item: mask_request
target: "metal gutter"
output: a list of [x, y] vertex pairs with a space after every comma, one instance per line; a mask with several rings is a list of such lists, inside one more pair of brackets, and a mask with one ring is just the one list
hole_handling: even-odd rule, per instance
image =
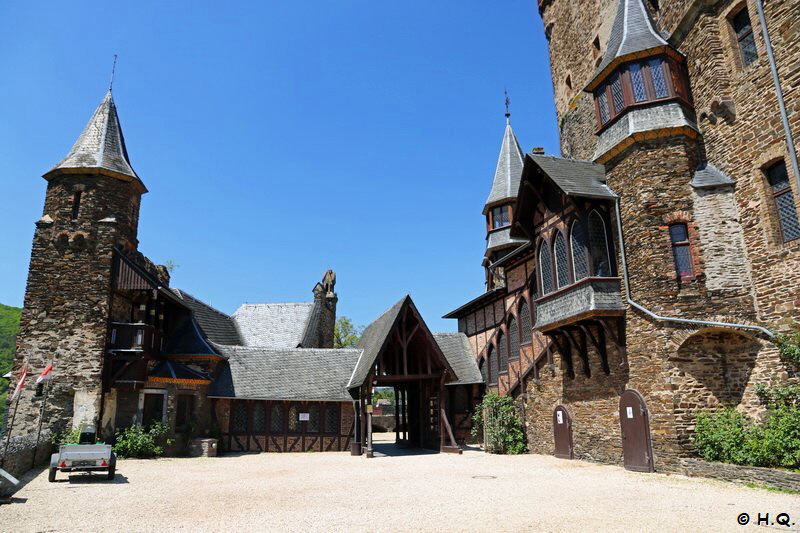
[[626, 259], [625, 246], [621, 221], [620, 200], [618, 197], [615, 203], [616, 223], [619, 242], [623, 274], [623, 281], [627, 300], [630, 305], [654, 320], [692, 325], [742, 329], [752, 330], [757, 331], [765, 335], [771, 340], [775, 338], [775, 334], [771, 331], [763, 327], [754, 325], [689, 319], [670, 317], [659, 315], [650, 310], [633, 300], [631, 292]]
[[779, 78], [770, 37], [767, 27], [762, 0], [755, 0], [755, 2], [760, 22], [769, 64], [772, 75], [785, 136], [787, 147], [789, 153], [796, 182], [800, 191], [800, 168], [790, 127], [783, 94]]

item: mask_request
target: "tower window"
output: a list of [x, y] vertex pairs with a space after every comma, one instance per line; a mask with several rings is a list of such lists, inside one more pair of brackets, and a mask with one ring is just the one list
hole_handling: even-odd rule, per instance
[[565, 82], [568, 89], [571, 90], [573, 89], [572, 84], [571, 75], [568, 75], [566, 78]]
[[510, 210], [508, 205], [496, 207], [492, 209], [492, 229], [496, 229], [504, 227], [510, 225]]
[[800, 225], [786, 166], [784, 161], [781, 161], [766, 169], [766, 174], [773, 196], [776, 207], [783, 242], [788, 242], [800, 238]]
[[746, 67], [753, 63], [758, 57], [751, 22], [746, 6], [730, 19], [738, 42], [739, 50], [741, 55], [742, 65]]
[[693, 271], [690, 244], [688, 236], [688, 229], [686, 224], [674, 224], [669, 227], [670, 238], [674, 262], [677, 274], [681, 278], [693, 276]]
[[76, 191], [73, 196], [72, 208], [71, 219], [73, 220], [77, 220], [79, 215], [82, 192], [80, 191]]

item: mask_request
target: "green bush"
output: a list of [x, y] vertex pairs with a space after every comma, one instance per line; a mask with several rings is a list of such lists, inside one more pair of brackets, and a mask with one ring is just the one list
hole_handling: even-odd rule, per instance
[[163, 455], [164, 451], [164, 445], [172, 444], [173, 439], [167, 437], [169, 430], [166, 425], [160, 422], [155, 422], [146, 428], [134, 426], [118, 431], [116, 435], [116, 440], [113, 449], [116, 454], [121, 457], [132, 458], [151, 458]]
[[80, 428], [75, 428], [77, 429], [65, 430], [61, 432], [53, 433], [51, 437], [51, 444], [55, 447], [65, 444], [78, 444], [80, 435]]
[[500, 454], [520, 454], [527, 451], [522, 423], [517, 415], [513, 400], [510, 396], [501, 396], [492, 392], [485, 395], [481, 403], [477, 407], [473, 419], [472, 435], [477, 438], [482, 430], [484, 431], [488, 452]]
[[759, 424], [733, 408], [698, 414], [693, 441], [695, 449], [700, 456], [706, 460], [745, 465], [768, 467], [800, 468], [800, 408], [789, 405], [780, 405], [768, 411], [765, 421]]
[[800, 364], [800, 328], [796, 323], [793, 327], [793, 331], [787, 334], [777, 334], [775, 338], [775, 343], [779, 351], [781, 357], [785, 360], [796, 364]]

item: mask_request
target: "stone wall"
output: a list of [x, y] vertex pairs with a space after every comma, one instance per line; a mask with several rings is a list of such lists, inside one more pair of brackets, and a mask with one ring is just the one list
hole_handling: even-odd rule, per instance
[[779, 489], [800, 492], [800, 473], [766, 468], [707, 462], [697, 459], [686, 458], [680, 460], [678, 464], [669, 470], [684, 475], [719, 479], [738, 483], [763, 485]]
[[[38, 447], [36, 441], [36, 432], [11, 437], [7, 452], [2, 458], [1, 467], [13, 476], [18, 478], [34, 466], [49, 462], [53, 447], [50, 441], [53, 433], [45, 428], [40, 435]], [[6, 450], [6, 438], [0, 439], [1, 451]]]

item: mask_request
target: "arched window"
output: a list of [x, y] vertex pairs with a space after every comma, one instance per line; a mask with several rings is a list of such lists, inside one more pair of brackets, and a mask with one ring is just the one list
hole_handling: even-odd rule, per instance
[[562, 233], [558, 232], [554, 241], [554, 253], [556, 261], [556, 274], [557, 288], [561, 288], [570, 284], [569, 275], [569, 270], [567, 262], [567, 251], [565, 239]]
[[487, 369], [488, 377], [487, 384], [491, 385], [496, 384], [497, 380], [497, 363], [496, 358], [494, 352], [494, 347], [490, 344], [487, 351]]
[[554, 286], [553, 277], [551, 255], [547, 241], [543, 241], [539, 249], [539, 266], [541, 281], [542, 296], [554, 291]]
[[487, 365], [485, 359], [481, 359], [479, 363], [479, 370], [483, 379], [484, 383], [488, 384], [487, 367]]
[[589, 269], [587, 256], [586, 233], [583, 223], [577, 219], [572, 225], [570, 238], [573, 264], [573, 270], [576, 282], [589, 276]]
[[600, 214], [596, 211], [592, 211], [589, 217], [589, 246], [592, 268], [592, 275], [600, 277], [607, 277], [611, 276], [611, 267], [605, 223]]
[[508, 368], [508, 349], [507, 342], [505, 336], [502, 331], [498, 333], [497, 339], [498, 359], [498, 374], [507, 372]]
[[528, 303], [523, 300], [520, 306], [519, 311], [521, 333], [520, 338], [523, 344], [531, 342], [532, 338], [531, 329], [532, 331], [531, 318]]
[[509, 359], [518, 359], [520, 355], [520, 342], [517, 320], [512, 316], [508, 323], [509, 347]]

